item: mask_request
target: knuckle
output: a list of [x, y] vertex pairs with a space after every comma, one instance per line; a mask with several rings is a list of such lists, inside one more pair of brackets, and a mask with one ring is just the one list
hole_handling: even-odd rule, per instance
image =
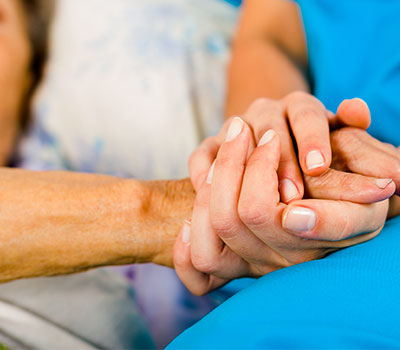
[[302, 103], [306, 103], [311, 105], [318, 109], [318, 110], [325, 109], [325, 108], [322, 102], [312, 95], [306, 92], [302, 91], [294, 91], [287, 96], [287, 102], [292, 103], [297, 103], [301, 104]]
[[240, 220], [247, 226], [258, 227], [267, 224], [271, 223], [270, 213], [270, 209], [268, 205], [249, 200], [241, 200], [239, 203], [238, 212]]
[[271, 117], [278, 115], [283, 115], [282, 111], [282, 107], [280, 103], [275, 100], [273, 100], [266, 98], [258, 98], [252, 103], [246, 112], [246, 119], [249, 120], [249, 119], [256, 123], [263, 115], [267, 114]]
[[306, 120], [315, 119], [321, 119], [321, 111], [316, 108], [313, 106], [307, 104], [297, 109], [292, 113], [291, 117], [294, 122], [302, 121]]
[[201, 255], [194, 253], [192, 255], [192, 263], [195, 269], [203, 273], [212, 275], [218, 272], [219, 270], [219, 260], [215, 255], [209, 254], [203, 254]]
[[214, 213], [210, 218], [212, 228], [214, 229], [218, 236], [225, 238], [230, 237], [233, 235], [234, 227], [234, 216], [229, 212], [225, 210], [223, 211], [219, 211]]

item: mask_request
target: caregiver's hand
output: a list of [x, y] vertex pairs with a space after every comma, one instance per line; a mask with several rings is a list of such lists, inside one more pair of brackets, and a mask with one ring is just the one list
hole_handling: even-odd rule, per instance
[[[302, 177], [302, 173], [313, 176], [319, 175], [328, 169], [331, 163], [330, 128], [335, 128], [342, 125], [347, 125], [366, 129], [370, 123], [370, 114], [367, 105], [361, 99], [345, 100], [339, 107], [336, 115], [328, 111], [320, 101], [308, 93], [299, 91], [290, 94], [280, 100], [275, 100], [264, 98], [256, 100], [249, 108], [243, 116], [244, 121], [252, 128], [256, 144], [260, 139], [266, 130], [272, 129], [277, 132], [281, 140], [281, 146], [282, 152], [278, 172], [281, 198], [283, 202], [288, 203], [293, 200], [302, 198], [304, 190]], [[191, 174], [192, 180], [201, 170], [201, 166], [191, 161]], [[250, 142], [250, 153], [254, 147], [254, 142]], [[293, 146], [291, 131], [296, 142]], [[296, 146], [298, 150], [298, 157], [295, 151]], [[215, 160], [217, 147], [213, 156]]]
[[[337, 194], [337, 189], [328, 188], [325, 192], [326, 198], [335, 198], [339, 195], [345, 200], [367, 202], [385, 200], [374, 204], [360, 204], [343, 201], [327, 200], [306, 200], [293, 202], [287, 206], [279, 201], [277, 169], [279, 164], [280, 146], [279, 139], [273, 131], [267, 132], [261, 139], [258, 146], [246, 164], [248, 148], [251, 138], [251, 130], [238, 118], [233, 120], [227, 134], [227, 140], [221, 147], [216, 162], [206, 182], [200, 185], [192, 217], [192, 225], [186, 224], [175, 246], [174, 261], [178, 274], [191, 291], [197, 294], [203, 294], [225, 283], [231, 279], [244, 276], [259, 276], [283, 267], [323, 257], [329, 252], [368, 240], [378, 234], [386, 219], [388, 204], [387, 198], [394, 193], [394, 184], [388, 184], [384, 189], [380, 179], [363, 177], [358, 175], [332, 171], [331, 178], [341, 185], [341, 193]], [[309, 238], [318, 236], [319, 240], [304, 240], [293, 233]], [[323, 187], [323, 184], [314, 184], [314, 188]]]

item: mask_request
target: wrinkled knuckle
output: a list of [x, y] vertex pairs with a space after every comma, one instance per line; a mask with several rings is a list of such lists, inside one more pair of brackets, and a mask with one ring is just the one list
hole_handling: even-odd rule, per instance
[[365, 132], [366, 131], [353, 127], [344, 127], [334, 132], [338, 138], [344, 138], [347, 140], [360, 139], [358, 138], [362, 137]]
[[200, 255], [192, 253], [192, 263], [195, 269], [203, 273], [212, 275], [219, 271], [219, 262], [218, 260], [215, 256], [210, 254], [206, 255]]
[[306, 105], [298, 109], [292, 114], [291, 118], [295, 121], [311, 120], [320, 119], [321, 115], [320, 111], [314, 107], [309, 105]]
[[243, 200], [239, 202], [238, 210], [238, 214], [241, 221], [247, 226], [257, 227], [270, 223], [269, 214], [269, 209], [267, 205], [259, 203], [255, 201], [247, 200]]
[[267, 98], [260, 98], [255, 101], [252, 104], [248, 109], [245, 115], [247, 120], [252, 121], [252, 124], [255, 128], [255, 130], [260, 131], [260, 126], [265, 126], [265, 120], [259, 120], [268, 115], [269, 119], [278, 116], [283, 116], [281, 104], [275, 100], [271, 100]]
[[232, 236], [234, 229], [234, 219], [233, 215], [229, 212], [225, 211], [218, 211], [220, 212], [216, 212], [210, 217], [211, 225], [212, 227], [217, 234], [219, 236], [224, 238]]

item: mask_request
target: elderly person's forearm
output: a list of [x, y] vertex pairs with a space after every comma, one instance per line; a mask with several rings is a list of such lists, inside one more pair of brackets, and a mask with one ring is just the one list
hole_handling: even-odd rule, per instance
[[107, 176], [60, 172], [31, 172], [20, 170], [0, 169], [1, 208], [0, 213], [0, 244], [2, 253], [0, 259], [0, 281], [3, 282], [19, 278], [73, 273], [99, 266], [151, 262], [172, 266], [172, 247], [181, 223], [190, 216], [193, 205], [194, 193], [190, 181], [164, 181], [144, 182]]

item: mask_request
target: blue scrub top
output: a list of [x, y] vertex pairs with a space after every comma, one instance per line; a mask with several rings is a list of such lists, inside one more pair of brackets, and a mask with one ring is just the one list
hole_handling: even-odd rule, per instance
[[[168, 348], [174, 349], [213, 349], [218, 348], [241, 349], [258, 348], [269, 349], [312, 348], [348, 349], [353, 348], [373, 349], [382, 348], [400, 348], [400, 217], [388, 221], [378, 237], [368, 242], [334, 253], [322, 260], [314, 261], [277, 271], [260, 278], [249, 287], [238, 293], [175, 340]], [[334, 112], [342, 99], [360, 97], [366, 100], [371, 109], [373, 121], [370, 131], [376, 138], [400, 145], [399, 121], [400, 116], [400, 0], [299, 0], [306, 32], [311, 75], [315, 94], [330, 109]]]
[[368, 103], [372, 114], [372, 124], [369, 132], [377, 138], [395, 145], [400, 145], [400, 133], [396, 130], [400, 125], [400, 0], [298, 0], [303, 18], [307, 41], [309, 60], [309, 66], [314, 86], [314, 93], [331, 111], [336, 111], [339, 104], [344, 98], [361, 97]]

